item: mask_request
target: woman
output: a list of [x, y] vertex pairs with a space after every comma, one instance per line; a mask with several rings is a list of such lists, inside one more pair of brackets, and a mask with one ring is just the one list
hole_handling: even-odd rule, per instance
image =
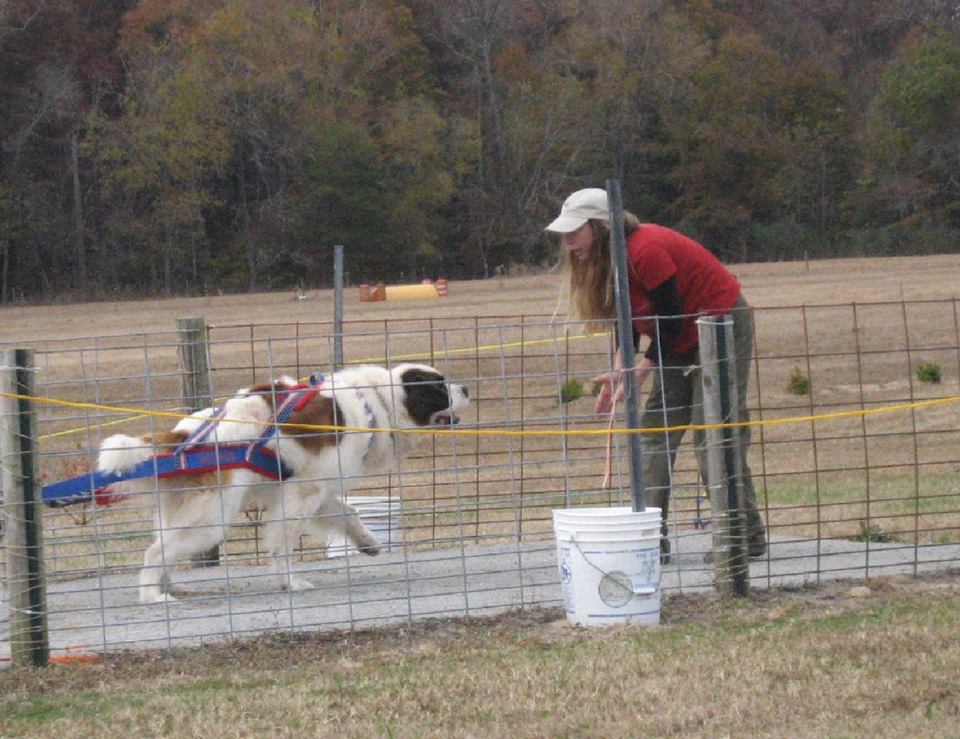
[[[697, 316], [732, 314], [740, 421], [750, 420], [745, 404], [753, 338], [753, 316], [734, 276], [701, 244], [675, 231], [655, 224], [641, 224], [633, 214], [624, 212], [634, 349], [641, 334], [651, 340], [635, 369], [638, 390], [652, 373], [653, 383], [641, 420], [641, 428], [676, 427], [703, 423]], [[609, 209], [606, 190], [592, 187], [574, 192], [564, 203], [560, 214], [545, 230], [558, 234], [569, 254], [572, 315], [581, 320], [596, 320], [616, 317], [610, 247]], [[644, 492], [646, 504], [663, 509], [661, 550], [668, 559], [667, 518], [673, 463], [683, 434], [683, 430], [641, 434]], [[750, 440], [750, 426], [741, 428], [741, 455], [749, 557], [762, 557], [766, 551], [766, 539], [746, 454]], [[614, 387], [615, 372], [593, 378], [602, 385], [595, 405], [598, 413], [610, 412], [623, 393], [621, 382]], [[694, 441], [701, 475], [706, 485], [705, 433], [695, 430]]]

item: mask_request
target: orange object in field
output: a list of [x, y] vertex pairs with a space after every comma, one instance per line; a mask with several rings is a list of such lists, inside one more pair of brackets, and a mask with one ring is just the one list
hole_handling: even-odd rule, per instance
[[390, 286], [380, 283], [373, 287], [368, 284], [361, 284], [360, 289], [360, 302], [372, 302], [386, 300], [417, 299], [427, 299], [447, 296], [448, 285], [446, 279], [439, 279], [435, 282], [426, 280], [419, 284]]

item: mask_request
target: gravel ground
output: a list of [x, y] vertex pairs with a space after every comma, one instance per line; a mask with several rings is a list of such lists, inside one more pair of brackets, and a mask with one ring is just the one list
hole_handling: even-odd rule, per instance
[[[107, 572], [95, 577], [50, 583], [47, 591], [51, 654], [198, 645], [267, 632], [359, 628], [440, 617], [489, 615], [513, 609], [562, 605], [555, 544], [551, 539], [509, 546], [478, 546], [415, 552], [394, 551], [372, 558], [358, 556], [292, 564], [294, 570], [314, 582], [315, 589], [291, 594], [279, 591], [263, 566], [224, 564], [211, 568], [173, 569], [172, 574], [176, 602], [145, 606], [137, 603], [136, 571]], [[960, 545], [918, 546], [893, 543], [867, 543], [838, 540], [774, 540], [766, 559], [751, 564], [751, 585], [755, 588], [785, 587], [893, 575], [913, 575], [947, 570], [960, 565]], [[703, 560], [710, 543], [707, 533], [698, 533], [674, 539], [674, 562], [662, 568], [662, 591], [667, 594], [712, 589], [714, 568]], [[0, 665], [9, 664], [10, 646], [7, 621], [0, 622]], [[6, 612], [6, 592], [2, 590], [2, 605]]]

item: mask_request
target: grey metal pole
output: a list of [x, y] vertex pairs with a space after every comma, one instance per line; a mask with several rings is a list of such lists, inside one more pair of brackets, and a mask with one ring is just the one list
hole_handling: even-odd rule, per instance
[[[614, 272], [614, 282], [620, 354], [624, 385], [624, 399], [628, 429], [640, 429], [639, 403], [636, 379], [633, 371], [635, 367], [631, 308], [627, 264], [627, 251], [624, 231], [622, 199], [619, 180], [607, 179], [608, 204], [610, 217], [611, 256]], [[629, 433], [628, 438], [628, 452], [630, 467], [630, 479], [634, 511], [645, 511], [646, 505], [642, 482], [643, 478], [641, 440], [638, 433]]]
[[333, 370], [340, 369], [343, 365], [343, 303], [344, 281], [344, 245], [334, 245], [334, 347]]
[[12, 662], [18, 666], [46, 666], [49, 656], [45, 576], [43, 569], [43, 543], [41, 487], [38, 483], [36, 443], [36, 416], [30, 401], [23, 396], [33, 396], [34, 352], [28, 349], [14, 349], [3, 352], [0, 376], [0, 434], [0, 463], [4, 496], [5, 540], [9, 613], [9, 637]]

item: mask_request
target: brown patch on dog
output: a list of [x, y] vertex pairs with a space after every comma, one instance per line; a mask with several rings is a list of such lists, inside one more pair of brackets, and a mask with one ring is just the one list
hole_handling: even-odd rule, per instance
[[158, 432], [152, 435], [147, 435], [140, 438], [144, 446], [154, 446], [158, 448], [169, 446], [175, 447], [185, 441], [189, 435], [185, 432], [179, 431], [171, 431], [167, 432]]
[[251, 387], [248, 391], [248, 395], [257, 395], [263, 398], [271, 407], [271, 413], [276, 413], [276, 407], [275, 401], [278, 395], [282, 394], [294, 386], [281, 382], [274, 383], [264, 383]]
[[[312, 426], [332, 426], [343, 425], [342, 413], [334, 400], [321, 395], [317, 395], [307, 402], [304, 407], [294, 412], [286, 421], [290, 424], [302, 424]], [[339, 432], [292, 426], [284, 426], [284, 433], [293, 436], [297, 436], [299, 443], [312, 452], [316, 452], [326, 447], [334, 446], [339, 443]]]

